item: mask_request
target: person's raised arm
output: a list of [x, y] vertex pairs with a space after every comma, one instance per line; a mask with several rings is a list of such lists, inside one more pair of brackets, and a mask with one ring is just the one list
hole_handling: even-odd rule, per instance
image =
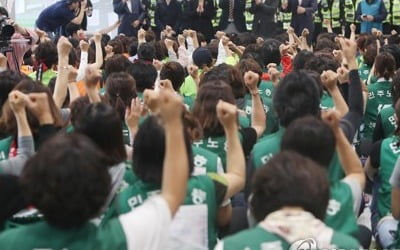
[[117, 20], [115, 23], [109, 26], [104, 28], [97, 31], [97, 33], [103, 34], [107, 34], [115, 29], [116, 29], [120, 26], [121, 22], [121, 20]]
[[95, 47], [96, 55], [95, 62], [93, 65], [95, 68], [100, 69], [103, 64], [103, 54], [101, 44], [101, 40], [102, 36], [101, 33], [95, 33], [94, 36]]
[[342, 130], [339, 125], [340, 118], [338, 112], [333, 110], [328, 110], [321, 114], [323, 120], [330, 126], [334, 133], [336, 140], [336, 150], [338, 154], [340, 161], [346, 176], [346, 178], [350, 178], [358, 182], [363, 191], [365, 184], [365, 175], [362, 167], [361, 162], [357, 154], [350, 144]]
[[139, 98], [136, 98], [131, 100], [131, 106], [126, 108], [125, 115], [125, 121], [128, 127], [128, 128], [130, 135], [130, 145], [133, 145], [134, 139], [137, 132], [139, 128], [139, 121], [141, 116], [142, 110], [142, 106], [141, 102]]
[[87, 94], [91, 103], [94, 103], [101, 102], [100, 96], [97, 89], [97, 86], [101, 78], [100, 72], [94, 67], [90, 65], [86, 68], [85, 81], [85, 83]]
[[69, 76], [68, 67], [69, 53], [70, 53], [72, 46], [66, 37], [61, 37], [58, 41], [57, 45], [58, 57], [58, 74], [56, 80], [53, 96], [55, 103], [58, 108], [61, 108], [65, 100], [67, 94], [68, 86], [68, 74]]
[[182, 114], [184, 107], [182, 100], [182, 98], [171, 91], [162, 89], [160, 92], [156, 93], [151, 90], [146, 90], [144, 93], [144, 101], [147, 106], [152, 107], [152, 111], [156, 107], [163, 121], [165, 130], [165, 144], [166, 142], [162, 182], [161, 195], [167, 202], [172, 214], [175, 214], [182, 203], [186, 194], [187, 182], [189, 175], [189, 159], [185, 144], [184, 131], [182, 120]]
[[12, 91], [9, 95], [8, 100], [10, 107], [13, 112], [17, 122], [18, 132], [18, 154], [16, 157], [0, 162], [0, 173], [5, 174], [19, 175], [22, 171], [24, 165], [28, 158], [34, 154], [34, 143], [31, 130], [27, 119], [26, 112], [26, 105], [28, 97], [20, 91]]
[[324, 72], [321, 74], [321, 79], [322, 83], [328, 91], [332, 98], [335, 106], [335, 108], [339, 113], [341, 118], [342, 117], [348, 112], [348, 107], [339, 89], [337, 84], [338, 80], [338, 76], [337, 73], [330, 70], [326, 71], [322, 71]]
[[75, 18], [70, 21], [72, 23], [77, 25], [81, 25], [83, 18], [85, 14], [86, 4], [87, 6], [87, 0], [83, 0], [82, 2], [81, 0], [81, 4], [80, 9], [78, 14]]
[[266, 127], [266, 116], [257, 85], [259, 81], [259, 75], [256, 73], [251, 71], [247, 71], [244, 76], [244, 80], [245, 84], [249, 90], [250, 93], [252, 98], [252, 110], [251, 123], [251, 127], [254, 128], [257, 134], [257, 137], [260, 137], [263, 133]]
[[234, 105], [220, 100], [216, 106], [217, 116], [221, 124], [223, 125], [225, 133], [227, 146], [227, 173], [222, 174], [228, 182], [226, 194], [224, 200], [228, 199], [243, 189], [245, 184], [245, 159], [242, 147], [239, 139], [237, 118], [238, 112], [237, 107]]

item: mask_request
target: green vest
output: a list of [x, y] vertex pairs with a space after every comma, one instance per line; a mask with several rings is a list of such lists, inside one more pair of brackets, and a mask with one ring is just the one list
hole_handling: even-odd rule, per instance
[[344, 234], [354, 236], [352, 237], [357, 237], [358, 232], [358, 228], [355, 215], [353, 209], [353, 197], [351, 189], [346, 183], [341, 181], [337, 181], [330, 185], [330, 198], [325, 219], [325, 224], [335, 230]]
[[[244, 230], [236, 234], [223, 239], [224, 250], [285, 250], [290, 248], [290, 244], [282, 238], [272, 233], [267, 231], [259, 226], [250, 229]], [[360, 245], [356, 240], [351, 237], [344, 234], [338, 232], [334, 232], [331, 241], [331, 245], [337, 246], [332, 249], [360, 249]]]
[[[226, 170], [226, 154], [227, 150], [226, 139], [225, 134], [224, 136], [214, 137], [207, 137], [201, 140], [195, 142], [192, 144], [196, 147], [201, 147], [214, 153], [218, 155], [221, 159], [223, 166], [224, 170]], [[238, 130], [238, 135], [241, 142], [243, 138], [243, 136]]]
[[216, 13], [215, 17], [212, 20], [212, 27], [213, 25], [214, 29], [217, 29], [218, 30], [220, 18], [222, 14], [222, 10], [223, 9], [219, 8], [219, 2], [218, 0], [214, 0], [214, 2]]
[[[340, 0], [333, 0], [332, 5], [330, 8], [321, 8], [321, 12], [324, 20], [325, 19], [331, 20], [332, 26], [332, 28], [337, 28], [341, 26], [340, 19]], [[326, 25], [324, 23], [323, 25], [326, 29]], [[328, 3], [324, 3], [326, 4], [327, 7], [328, 5]], [[322, 1], [326, 1], [328, 0], [324, 0]]]
[[150, 20], [150, 24], [153, 28], [154, 27], [156, 26], [155, 21], [155, 12], [157, 1], [155, 0], [150, 0], [150, 5], [148, 11], [148, 16]]
[[[216, 243], [217, 235], [216, 215], [217, 209], [217, 202], [216, 191], [214, 183], [215, 175], [211, 174], [210, 175], [194, 176], [189, 179], [186, 197], [183, 205], [200, 205], [204, 204], [207, 205], [208, 227], [208, 237], [209, 249], [213, 249]], [[116, 197], [111, 206], [110, 212], [114, 213], [114, 216], [128, 212], [144, 203], [148, 198], [160, 192], [160, 187], [154, 184], [145, 183], [138, 179], [134, 184], [122, 192]]]
[[345, 0], [345, 9], [344, 7], [345, 15], [345, 21], [348, 23], [354, 23], [355, 19], [355, 7], [352, 0]]
[[251, 7], [252, 0], [246, 0], [245, 9], [245, 14], [244, 12], [245, 17], [246, 27], [247, 31], [252, 31], [253, 22], [254, 18], [254, 15], [249, 11]]
[[375, 127], [378, 114], [383, 108], [388, 107], [392, 105], [392, 95], [391, 93], [392, 83], [388, 81], [381, 81], [383, 82], [378, 82], [371, 84], [367, 86], [368, 90], [368, 96], [365, 114], [364, 115], [364, 128], [362, 131], [362, 136], [368, 139], [372, 139], [373, 131]]
[[7, 160], [8, 158], [11, 147], [13, 141], [13, 137], [11, 136], [0, 140], [0, 161]]
[[[285, 131], [285, 129], [281, 127], [278, 131], [272, 134], [265, 137], [253, 147], [252, 154], [252, 161], [254, 168], [259, 168], [266, 164], [272, 157], [280, 151], [281, 145], [281, 141]], [[331, 161], [328, 169], [328, 173], [330, 182], [334, 182], [340, 180], [344, 177], [344, 174], [336, 151]]]
[[377, 176], [380, 184], [378, 190], [378, 209], [379, 219], [387, 215], [391, 214], [391, 193], [392, 187], [389, 181], [391, 176], [397, 159], [400, 154], [400, 147], [396, 146], [400, 138], [396, 136], [392, 136], [394, 137], [387, 138], [382, 141], [380, 155], [380, 163], [379, 170]]
[[55, 249], [59, 250], [64, 249], [72, 250], [93, 249], [105, 250], [106, 249], [127, 249], [127, 244], [124, 232], [118, 218], [111, 221], [104, 228], [98, 228], [89, 222], [78, 228], [68, 229], [61, 229], [51, 226], [45, 222], [40, 222], [26, 226], [20, 227], [16, 229], [7, 231], [0, 235], [0, 249], [5, 250], [11, 250], [18, 249], [22, 250], [35, 249]]
[[371, 70], [371, 66], [370, 68], [367, 64], [363, 63], [362, 58], [363, 57], [360, 57], [361, 59], [359, 63], [359, 67], [358, 72], [361, 80], [365, 82], [367, 81]]
[[398, 0], [393, 0], [392, 5], [392, 25], [400, 26], [400, 1]]
[[331, 97], [327, 91], [323, 91], [323, 95], [322, 95], [320, 103], [320, 107], [322, 110], [331, 109], [335, 108], [334, 102], [332, 97]]
[[397, 127], [397, 125], [395, 115], [395, 110], [393, 106], [392, 106], [384, 108], [380, 112], [382, 125], [383, 131], [383, 138], [386, 138], [392, 135], [395, 131]]
[[391, 5], [391, 1], [389, 0], [383, 0], [383, 2], [387, 11], [387, 15], [385, 21], [384, 19], [382, 23], [386, 23], [391, 24], [391, 13], [390, 9]]
[[194, 169], [194, 175], [204, 175], [207, 173], [218, 173], [218, 166], [219, 164], [222, 168], [222, 162], [218, 155], [208, 150], [201, 147], [198, 147], [192, 146], [193, 157]]

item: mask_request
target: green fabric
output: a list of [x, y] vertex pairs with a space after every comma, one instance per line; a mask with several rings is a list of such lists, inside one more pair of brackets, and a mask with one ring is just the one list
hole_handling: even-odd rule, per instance
[[210, 151], [201, 147], [198, 147], [192, 146], [193, 160], [194, 166], [194, 170], [196, 173], [200, 173], [204, 174], [213, 172], [214, 173], [218, 173], [217, 169], [219, 156], [217, 154]]
[[[183, 205], [199, 205], [203, 204], [207, 205], [208, 211], [208, 229], [209, 249], [213, 249], [216, 243], [217, 231], [216, 219], [217, 205], [216, 188], [215, 190], [214, 180], [219, 182], [219, 180], [215, 180], [212, 176], [206, 175], [194, 176], [189, 179], [186, 197]], [[122, 192], [115, 198], [110, 207], [109, 213], [113, 213], [113, 216], [106, 216], [109, 218], [128, 212], [137, 207], [150, 197], [160, 192], [160, 187], [154, 184], [145, 183], [138, 179], [137, 179], [134, 184]]]
[[94, 249], [126, 249], [127, 247], [125, 235], [118, 219], [115, 219], [109, 223], [106, 227], [99, 229], [92, 224], [88, 223], [79, 228], [69, 229], [61, 229], [51, 226], [45, 222], [38, 222], [34, 224], [7, 231], [0, 235], [0, 249], [5, 250], [12, 250], [16, 249], [20, 250], [43, 249], [52, 249], [59, 250], [66, 249], [71, 250]]
[[[282, 238], [272, 233], [265, 230], [259, 226], [250, 229], [244, 230], [236, 234], [223, 239], [224, 245], [223, 249], [228, 250], [267, 250], [272, 249], [277, 250], [290, 249], [290, 244]], [[337, 249], [360, 249], [359, 243], [353, 238], [344, 234], [338, 232], [334, 232], [331, 241], [331, 245], [337, 246]]]
[[[207, 137], [201, 140], [195, 142], [192, 144], [196, 147], [201, 147], [210, 151], [218, 155], [221, 159], [223, 166], [223, 167], [226, 172], [226, 139], [225, 134], [224, 136], [214, 137]], [[243, 138], [242, 134], [238, 131], [238, 135], [241, 142], [242, 142]]]
[[193, 107], [195, 102], [195, 98], [192, 96], [183, 96], [183, 101], [185, 105], [188, 110], [192, 110]]
[[391, 193], [392, 187], [389, 181], [391, 176], [397, 159], [400, 154], [400, 149], [397, 145], [400, 138], [396, 136], [392, 136], [383, 140], [381, 145], [380, 158], [380, 163], [379, 170], [377, 176], [379, 185], [378, 192], [378, 211], [379, 219], [387, 215], [391, 215]]
[[383, 108], [388, 107], [392, 105], [392, 95], [391, 93], [392, 83], [388, 81], [381, 81], [383, 82], [378, 82], [371, 84], [367, 86], [368, 90], [368, 97], [366, 106], [366, 110], [364, 116], [364, 128], [361, 133], [361, 137], [372, 140], [373, 132], [375, 127], [378, 114]]
[[358, 233], [358, 227], [355, 215], [353, 209], [353, 197], [351, 189], [347, 184], [341, 181], [337, 181], [330, 185], [330, 198], [325, 219], [325, 224], [330, 227], [339, 232], [356, 237]]
[[246, 113], [246, 115], [242, 113], [239, 113], [238, 119], [239, 125], [242, 128], [246, 128], [251, 126], [251, 117], [249, 118]]
[[[197, 93], [197, 85], [193, 78], [190, 75], [186, 77], [184, 82], [180, 88], [179, 91], [181, 95], [195, 98]], [[199, 76], [200, 74], [201, 76], [202, 71], [200, 68], [198, 71]]]
[[13, 141], [13, 137], [11, 136], [0, 140], [0, 161], [7, 160], [8, 158], [11, 147]]
[[[42, 75], [42, 81], [43, 85], [48, 86], [49, 82], [52, 78], [57, 77], [57, 72], [49, 69], [50, 70], [45, 71]], [[28, 75], [31, 79], [36, 80], [36, 72], [33, 72]]]
[[391, 106], [389, 107], [383, 108], [380, 112], [381, 117], [381, 121], [383, 130], [383, 138], [386, 138], [390, 136], [395, 132], [397, 125], [396, 119], [395, 116], [395, 110], [393, 106]]
[[264, 80], [260, 82], [259, 89], [260, 94], [263, 100], [266, 98], [268, 98], [272, 99], [274, 92], [275, 88], [272, 82], [270, 81], [264, 81]]
[[321, 99], [320, 104], [320, 108], [323, 110], [329, 109], [333, 109], [335, 107], [333, 99], [329, 94], [328, 92], [324, 91], [322, 96]]

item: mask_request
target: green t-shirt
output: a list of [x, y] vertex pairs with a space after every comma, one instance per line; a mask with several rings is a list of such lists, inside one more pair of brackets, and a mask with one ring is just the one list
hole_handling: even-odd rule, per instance
[[[253, 147], [252, 154], [252, 163], [255, 168], [259, 168], [266, 164], [276, 153], [280, 152], [281, 146], [281, 141], [285, 131], [285, 129], [281, 127], [277, 132], [269, 135], [265, 137]], [[337, 154], [336, 151], [330, 163], [328, 171], [329, 179], [332, 183], [333, 182], [340, 180], [344, 177], [344, 174]]]
[[[50, 69], [46, 71], [42, 74], [42, 81], [43, 85], [47, 86], [52, 78], [57, 77], [57, 72]], [[33, 72], [28, 75], [31, 79], [36, 80], [36, 73], [38, 72]]]
[[[186, 77], [184, 82], [181, 86], [179, 90], [180, 94], [184, 96], [187, 96], [195, 98], [195, 97], [197, 93], [197, 85], [194, 79], [193, 79], [190, 75]], [[200, 75], [202, 71], [199, 68], [198, 74]]]
[[366, 110], [364, 116], [364, 127], [360, 134], [364, 138], [372, 140], [373, 132], [375, 127], [378, 114], [383, 108], [392, 106], [392, 92], [391, 94], [392, 83], [389, 81], [378, 81], [378, 82], [368, 85], [368, 97], [366, 106]]
[[397, 145], [400, 139], [400, 138], [396, 136], [392, 136], [383, 140], [381, 145], [380, 154], [380, 163], [379, 170], [377, 176], [379, 185], [378, 190], [378, 200], [377, 198], [378, 205], [378, 209], [379, 219], [387, 215], [391, 214], [391, 195], [392, 187], [389, 181], [391, 176], [398, 157], [400, 156], [400, 149]]
[[330, 198], [325, 219], [325, 224], [330, 227], [339, 232], [356, 237], [358, 236], [358, 227], [355, 214], [353, 208], [353, 195], [351, 189], [348, 184], [342, 181], [337, 181], [330, 185]]
[[322, 110], [331, 109], [335, 107], [333, 99], [329, 94], [327, 91], [323, 91], [323, 95], [322, 95], [320, 103], [320, 107]]
[[[226, 190], [226, 180], [215, 174], [207, 174], [209, 175], [194, 176], [189, 179], [186, 197], [183, 205], [207, 205], [208, 229], [208, 241], [209, 249], [213, 249], [216, 243], [217, 237], [217, 209], [222, 203]], [[118, 215], [129, 212], [139, 206], [152, 196], [160, 192], [160, 186], [150, 183], [145, 183], [137, 178], [134, 184], [119, 194], [112, 203], [108, 212], [107, 218], [113, 218]]]
[[12, 250], [16, 249], [21, 250], [44, 249], [50, 249], [59, 250], [66, 249], [71, 250], [94, 249], [127, 249], [125, 234], [119, 221], [117, 218], [111, 221], [110, 221], [108, 225], [100, 229], [91, 223], [87, 223], [80, 228], [66, 229], [60, 229], [52, 226], [44, 221], [10, 230], [0, 234], [0, 249], [5, 250]]
[[397, 127], [397, 124], [395, 114], [395, 110], [393, 106], [391, 106], [382, 109], [379, 114], [381, 115], [381, 120], [383, 132], [383, 138], [386, 138], [392, 135], [395, 131]]
[[11, 147], [13, 141], [13, 137], [11, 136], [0, 140], [0, 161], [7, 160], [8, 158]]
[[270, 98], [272, 99], [274, 92], [275, 88], [272, 82], [270, 81], [263, 81], [265, 80], [261, 81], [259, 87], [259, 91], [262, 99], [263, 98]]
[[[223, 249], [227, 250], [285, 250], [290, 248], [290, 244], [279, 236], [266, 230], [259, 226], [250, 229], [244, 230], [232, 236], [223, 239]], [[332, 249], [360, 249], [360, 245], [356, 240], [351, 237], [344, 234], [338, 232], [334, 232], [331, 239], [330, 244], [337, 247]]]
[[193, 161], [194, 165], [193, 175], [204, 175], [208, 173], [219, 173], [223, 172], [223, 169], [222, 162], [219, 156], [215, 153], [201, 147], [198, 147], [192, 146], [193, 157]]

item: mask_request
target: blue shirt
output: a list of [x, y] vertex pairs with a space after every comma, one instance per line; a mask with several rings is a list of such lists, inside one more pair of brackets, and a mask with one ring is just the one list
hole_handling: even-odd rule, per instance
[[68, 6], [67, 1], [64, 0], [57, 2], [43, 10], [36, 21], [36, 27], [46, 32], [55, 32], [62, 26], [68, 24], [71, 20], [75, 18], [75, 14], [74, 11], [70, 10]]

